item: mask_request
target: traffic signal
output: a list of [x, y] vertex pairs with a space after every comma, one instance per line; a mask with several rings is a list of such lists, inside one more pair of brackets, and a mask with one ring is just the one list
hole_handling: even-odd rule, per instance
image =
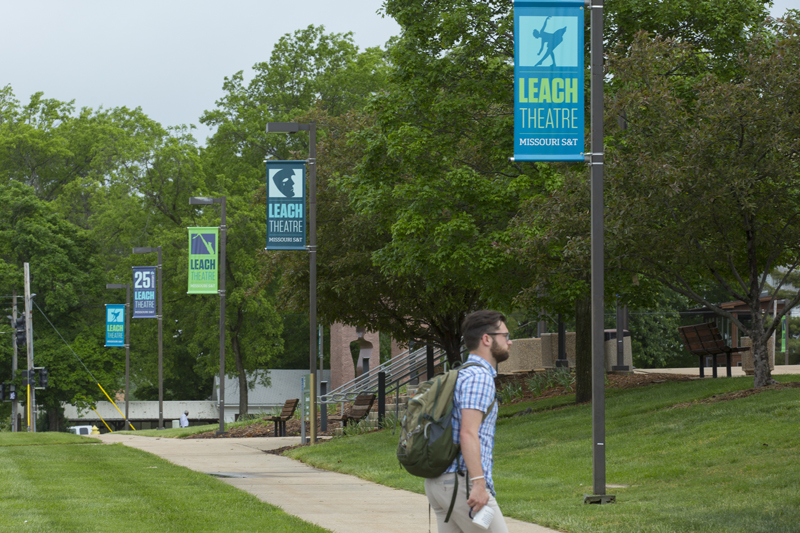
[[46, 388], [48, 383], [48, 373], [47, 369], [43, 368], [41, 369], [40, 369], [38, 374], [39, 382], [39, 386], [43, 388]]
[[[27, 370], [23, 370], [19, 372], [21, 373], [20, 374], [23, 379], [22, 380], [22, 386], [26, 386], [30, 384], [32, 384], [33, 380], [31, 378], [30, 383], [28, 379], [29, 371]], [[33, 371], [31, 371], [32, 375]]]
[[5, 385], [4, 383], [0, 383], [0, 402], [4, 402], [5, 400]]
[[14, 324], [16, 332], [16, 342], [17, 346], [24, 346], [26, 343], [26, 324], [25, 317], [23, 316], [18, 318]]

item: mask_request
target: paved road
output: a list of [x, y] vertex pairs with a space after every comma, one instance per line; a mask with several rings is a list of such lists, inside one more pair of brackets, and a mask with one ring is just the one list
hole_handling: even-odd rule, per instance
[[[112, 434], [105, 434], [98, 437], [106, 443], [121, 443], [159, 456], [173, 463], [197, 471], [216, 475], [231, 485], [256, 495], [261, 500], [281, 508], [291, 514], [337, 533], [413, 533], [428, 531], [428, 504], [425, 496], [376, 484], [348, 475], [320, 470], [289, 458], [265, 453], [263, 451], [299, 443], [299, 437], [216, 439], [195, 439], [185, 440]], [[556, 533], [555, 530], [507, 518], [510, 533]], [[431, 531], [437, 531], [434, 517]]]

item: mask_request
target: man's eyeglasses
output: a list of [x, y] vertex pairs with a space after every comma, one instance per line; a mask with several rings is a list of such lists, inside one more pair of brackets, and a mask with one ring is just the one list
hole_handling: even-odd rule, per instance
[[500, 335], [505, 336], [506, 340], [506, 341], [510, 340], [510, 333], [508, 332], [502, 333], [504, 332], [496, 332], [492, 333], [485, 333], [488, 335]]

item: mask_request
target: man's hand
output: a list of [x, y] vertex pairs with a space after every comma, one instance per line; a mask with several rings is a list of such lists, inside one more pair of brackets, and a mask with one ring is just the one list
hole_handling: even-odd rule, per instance
[[484, 479], [472, 481], [472, 487], [470, 491], [468, 500], [467, 501], [468, 505], [472, 510], [473, 516], [487, 504], [489, 500], [489, 494], [486, 489]]

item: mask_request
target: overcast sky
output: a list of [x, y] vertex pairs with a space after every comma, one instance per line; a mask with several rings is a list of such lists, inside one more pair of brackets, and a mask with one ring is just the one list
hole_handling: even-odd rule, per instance
[[312, 24], [325, 26], [327, 32], [353, 32], [354, 41], [361, 48], [383, 46], [390, 37], [399, 33], [399, 27], [392, 18], [377, 15], [382, 0], [226, 0], [142, 0], [130, 1], [92, 0], [28, 0], [4, 2], [0, 35], [0, 86], [10, 85], [20, 103], [27, 103], [34, 92], [43, 91], [47, 97], [65, 101], [74, 100], [77, 107], [140, 107], [152, 118], [165, 125], [194, 124], [198, 126], [195, 136], [201, 141], [210, 133], [198, 120], [203, 111], [211, 109], [221, 96], [224, 78], [244, 69], [246, 77], [253, 64], [268, 60], [274, 45], [281, 36]]
[[[268, 60], [274, 43], [283, 35], [312, 24], [325, 26], [328, 32], [354, 32], [354, 40], [359, 47], [383, 46], [390, 37], [400, 32], [393, 19], [377, 14], [382, 0], [160, 0], [113, 1], [109, 0], [27, 0], [5, 2], [2, 10], [3, 26], [0, 36], [0, 86], [11, 85], [18, 100], [25, 104], [34, 92], [43, 91], [47, 97], [65, 101], [74, 100], [77, 107], [140, 107], [150, 116], [164, 125], [194, 124], [198, 126], [195, 135], [202, 143], [209, 132], [198, 120], [203, 111], [211, 109], [222, 94], [223, 79], [242, 69], [247, 74], [255, 63]], [[772, 15], [782, 14], [791, 6], [796, 8], [797, 0], [776, 0]]]

